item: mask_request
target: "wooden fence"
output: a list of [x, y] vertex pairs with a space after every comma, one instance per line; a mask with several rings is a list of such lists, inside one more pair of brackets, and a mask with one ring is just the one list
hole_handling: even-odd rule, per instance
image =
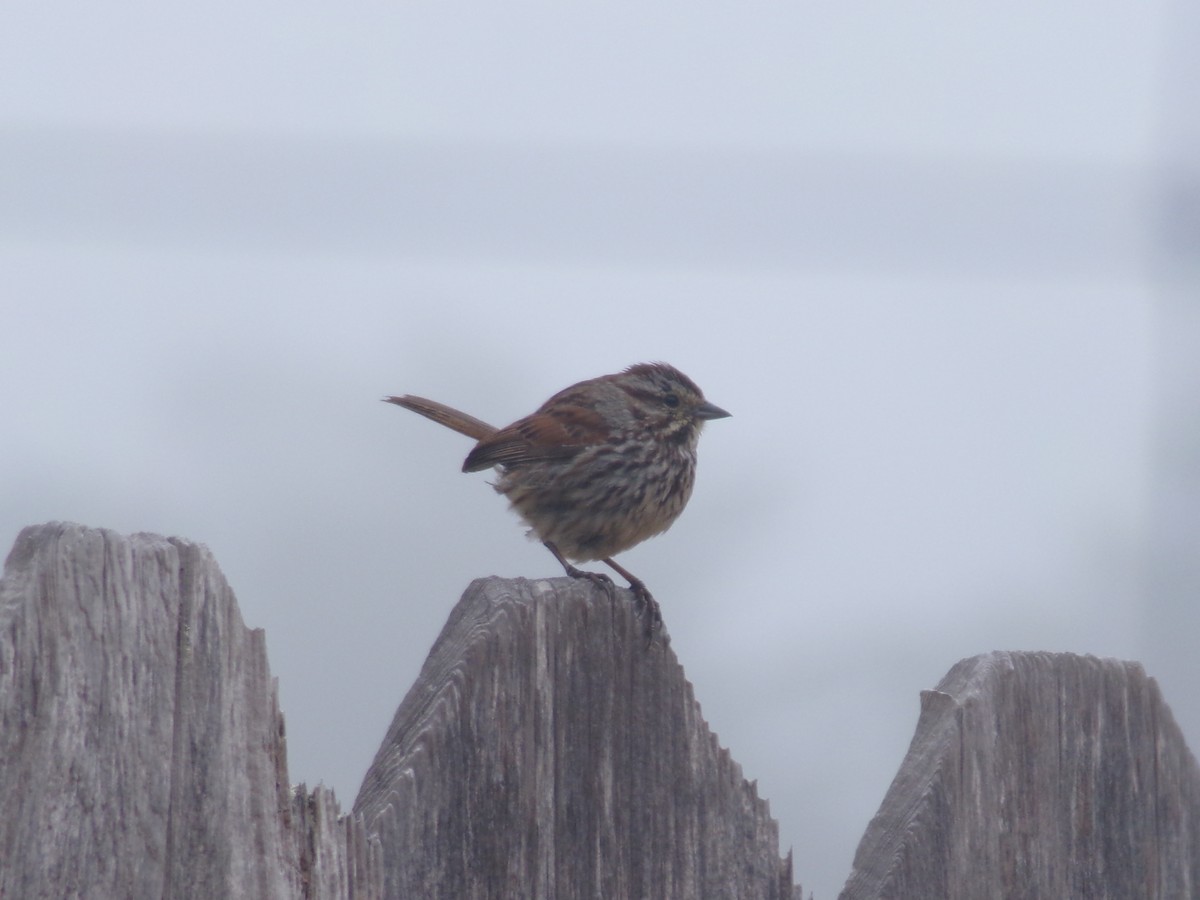
[[[0, 580], [0, 899], [21, 898], [542, 898], [754, 898], [796, 900], [802, 896], [765, 803], [706, 726], [683, 671], [670, 649], [647, 653], [627, 604], [579, 582], [485, 579], [473, 583], [453, 612], [390, 727], [350, 813], [341, 813], [330, 791], [289, 784], [281, 717], [260, 632], [245, 628], [232, 593], [207, 549], [188, 541], [51, 524], [23, 530]], [[913, 744], [860, 846], [842, 898], [1184, 898], [1200, 896], [1200, 773], [1153, 681], [1137, 664], [1062, 654], [996, 653], [961, 661], [924, 700]]]

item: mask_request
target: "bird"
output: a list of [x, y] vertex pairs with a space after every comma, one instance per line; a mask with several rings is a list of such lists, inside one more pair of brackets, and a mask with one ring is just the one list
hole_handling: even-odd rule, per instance
[[685, 508], [694, 486], [698, 438], [705, 423], [731, 414], [706, 400], [696, 383], [672, 365], [658, 362], [632, 365], [622, 371], [579, 382], [553, 395], [532, 414], [500, 429], [443, 403], [412, 395], [387, 396], [384, 401], [412, 411], [477, 441], [461, 466], [466, 473], [495, 468], [499, 476], [493, 485], [529, 527], [528, 535], [541, 541], [571, 578], [588, 580], [611, 591], [614, 583], [607, 574], [578, 569], [572, 562], [601, 561], [627, 580], [643, 620], [647, 644], [653, 644], [662, 624], [661, 609], [645, 585], [612, 557], [670, 528]]

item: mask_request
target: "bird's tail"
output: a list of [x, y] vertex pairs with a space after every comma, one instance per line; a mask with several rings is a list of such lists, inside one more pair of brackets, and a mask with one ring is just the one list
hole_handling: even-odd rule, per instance
[[499, 429], [472, 416], [435, 401], [411, 395], [391, 396], [383, 398], [387, 402], [392, 403], [420, 414], [453, 430], [479, 441], [493, 435]]

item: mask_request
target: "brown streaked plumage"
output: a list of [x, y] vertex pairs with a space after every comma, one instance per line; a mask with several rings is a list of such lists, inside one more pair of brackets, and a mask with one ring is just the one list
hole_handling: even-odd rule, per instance
[[465, 473], [496, 467], [500, 477], [494, 485], [572, 577], [612, 585], [607, 575], [579, 570], [568, 561], [602, 561], [626, 578], [645, 614], [647, 638], [651, 641], [662, 620], [658, 606], [644, 584], [611, 558], [670, 527], [688, 503], [694, 482], [697, 443], [704, 421], [730, 415], [704, 399], [702, 392], [687, 376], [665, 363], [635, 365], [619, 373], [580, 382], [554, 395], [533, 414], [499, 429], [441, 403], [410, 395], [384, 398], [478, 441], [462, 465]]

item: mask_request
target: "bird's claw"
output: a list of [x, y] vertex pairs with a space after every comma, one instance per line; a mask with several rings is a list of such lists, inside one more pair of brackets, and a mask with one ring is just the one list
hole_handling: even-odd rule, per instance
[[660, 605], [653, 597], [644, 584], [637, 582], [629, 586], [634, 595], [635, 610], [643, 620], [643, 627], [647, 650], [655, 644], [663, 623]]
[[[632, 578], [629, 588], [633, 595], [635, 613], [643, 620], [643, 632], [648, 650], [655, 644], [661, 631], [663, 622], [660, 606], [642, 582]], [[566, 566], [566, 572], [569, 577], [588, 581], [602, 588], [609, 597], [613, 597], [615, 585], [611, 577], [604, 573], [582, 570], [573, 566]]]
[[576, 579], [583, 579], [603, 588], [608, 595], [612, 597], [612, 592], [615, 585], [611, 577], [603, 573], [584, 570], [571, 566], [566, 570], [569, 577]]

